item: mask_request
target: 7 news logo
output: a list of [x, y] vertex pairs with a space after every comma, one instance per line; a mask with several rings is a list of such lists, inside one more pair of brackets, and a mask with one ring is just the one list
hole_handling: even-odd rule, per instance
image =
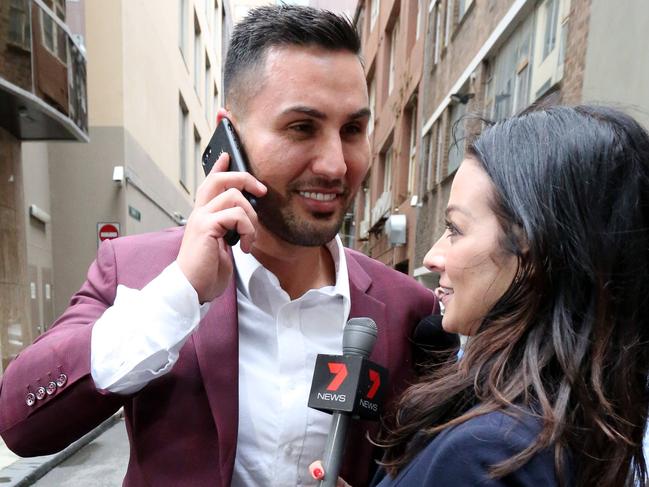
[[[338, 401], [342, 402], [347, 401], [346, 394], [335, 394], [344, 382], [348, 375], [348, 370], [346, 364], [341, 362], [328, 362], [328, 368], [333, 377], [326, 389], [328, 392], [318, 392], [318, 399]], [[380, 387], [381, 381], [379, 372], [370, 368], [368, 371], [370, 386], [365, 396], [360, 398], [361, 404], [366, 407], [374, 409], [378, 407], [375, 403], [369, 403], [375, 396]]]

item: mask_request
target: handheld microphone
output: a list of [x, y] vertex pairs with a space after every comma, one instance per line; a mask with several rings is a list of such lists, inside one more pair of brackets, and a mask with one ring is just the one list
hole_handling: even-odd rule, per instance
[[323, 411], [332, 413], [332, 420], [322, 460], [326, 478], [317, 485], [321, 487], [335, 487], [340, 469], [346, 435], [350, 419], [355, 416], [367, 419], [378, 419], [381, 401], [387, 384], [387, 373], [386, 369], [367, 360], [373, 348], [377, 335], [377, 326], [371, 318], [351, 318], [347, 323], [343, 332], [343, 356], [318, 355], [315, 368], [308, 406]]
[[456, 353], [460, 347], [460, 339], [458, 334], [446, 332], [442, 326], [442, 315], [434, 314], [424, 318], [419, 322], [414, 331], [412, 339], [413, 345], [413, 355], [414, 363], [417, 368], [428, 365], [440, 364], [447, 361], [452, 355]]

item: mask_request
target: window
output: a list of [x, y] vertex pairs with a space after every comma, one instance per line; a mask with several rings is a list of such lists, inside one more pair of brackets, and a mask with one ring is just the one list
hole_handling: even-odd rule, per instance
[[485, 89], [485, 116], [497, 120], [509, 117], [526, 107], [530, 101], [530, 86], [531, 82], [533, 21], [533, 16], [530, 16], [513, 32], [493, 58], [489, 60], [487, 68], [487, 79]]
[[428, 10], [428, 21], [430, 36], [430, 52], [432, 53], [431, 68], [435, 67], [439, 61], [440, 51], [441, 53], [442, 23], [442, 14], [440, 2], [437, 0], [431, 0]]
[[363, 184], [363, 220], [369, 222], [371, 214], [371, 194], [368, 181], [366, 180]]
[[195, 197], [198, 186], [199, 178], [199, 170], [202, 166], [197, 162], [201, 160], [201, 138], [195, 126], [194, 129], [194, 158], [192, 164], [194, 176], [193, 193]]
[[417, 0], [417, 9], [416, 30], [416, 34], [415, 39], [419, 39], [421, 28], [421, 24], [423, 17], [422, 13], [423, 9], [423, 4], [425, 0]]
[[188, 127], [188, 111], [184, 102], [181, 97], [179, 108], [179, 180], [184, 189], [188, 190], [187, 171]]
[[370, 118], [368, 122], [368, 134], [372, 133], [374, 128], [376, 107], [376, 84], [375, 79], [373, 76], [370, 83], [369, 94], [369, 104], [371, 113], [370, 114]]
[[9, 31], [8, 42], [12, 44], [28, 51], [31, 50], [31, 29], [28, 8], [28, 4], [27, 0], [11, 0], [9, 7]]
[[420, 194], [423, 195], [430, 189], [429, 183], [431, 168], [431, 156], [432, 132], [428, 131], [425, 135], [423, 141], [421, 154], [420, 181]]
[[219, 14], [218, 5], [218, 1], [215, 1], [213, 13], [213, 23], [212, 27], [213, 41], [213, 49], [216, 54], [219, 45], [220, 33], [221, 26], [219, 20], [220, 19]]
[[392, 180], [392, 171], [393, 153], [392, 146], [389, 146], [386, 150], [383, 155], [383, 191], [387, 192], [391, 190]]
[[444, 133], [445, 133], [442, 127], [442, 118], [440, 117], [436, 122], [435, 132], [436, 138], [436, 146], [435, 173], [434, 182], [439, 183], [442, 179], [442, 170], [444, 155], [444, 141], [445, 143]]
[[409, 111], [410, 134], [409, 147], [409, 156], [408, 175], [407, 190], [408, 194], [415, 194], [415, 178], [416, 164], [417, 126], [417, 111], [416, 102], [413, 102]]
[[444, 48], [449, 44], [452, 30], [453, 26], [453, 11], [454, 7], [453, 0], [447, 0], [446, 5], [446, 16], [445, 25]]
[[370, 21], [370, 32], [374, 27], [378, 18], [380, 7], [380, 0], [371, 0]]
[[486, 78], [485, 83], [484, 94], [483, 117], [490, 120], [493, 116], [494, 102], [494, 98], [493, 93], [494, 87], [493, 70], [490, 61], [485, 61], [484, 71]]
[[41, 34], [42, 44], [51, 54], [59, 59], [62, 63], [67, 64], [67, 35], [66, 33], [51, 16], [42, 9], [39, 9], [39, 13], [41, 26]]
[[187, 20], [186, 16], [187, 6], [187, 0], [179, 0], [179, 9], [180, 13], [179, 18], [179, 47], [184, 57], [186, 53], [186, 24]]
[[365, 19], [365, 10], [361, 9], [355, 26], [359, 37], [362, 41], [363, 37], [363, 30]]
[[390, 49], [389, 62], [388, 85], [388, 95], [392, 92], [395, 82], [396, 67], [397, 51], [397, 44], [399, 29], [399, 18], [397, 18], [392, 29], [390, 36]]
[[[220, 106], [218, 98], [218, 89], [216, 84], [214, 84], [213, 93], [213, 107], [214, 114], [216, 113]], [[208, 120], [209, 124], [216, 123], [216, 117], [213, 115], [212, 119]]]
[[533, 51], [530, 70], [528, 77], [532, 100], [537, 100], [543, 96], [562, 79], [564, 68], [563, 64], [567, 37], [567, 29], [570, 12], [570, 0], [545, 0], [538, 5], [534, 12], [535, 20]]
[[197, 95], [200, 90], [201, 65], [203, 59], [201, 55], [202, 50], [201, 43], [201, 33], [197, 17], [195, 16], [194, 57], [194, 85]]
[[557, 29], [557, 20], [559, 8], [559, 0], [547, 0], [545, 6], [545, 27], [543, 45], [543, 51], [542, 60], [545, 60], [549, 54], [553, 51], [556, 45]]
[[466, 13], [473, 2], [473, 0], [458, 0], [458, 22], [463, 18]]
[[211, 86], [210, 77], [211, 79], [211, 65], [207, 53], [205, 53], [205, 65], [204, 88], [204, 105], [205, 115], [209, 123], [210, 116]]
[[[66, 18], [65, 4], [65, 0], [54, 0], [53, 10], [57, 17], [63, 22], [65, 22]], [[49, 6], [49, 1], [48, 4]]]
[[528, 105], [530, 77], [530, 64], [528, 59], [524, 59], [517, 67], [516, 79], [515, 86], [513, 103], [514, 111], [512, 114], [520, 112]]
[[465, 122], [462, 117], [466, 114], [467, 105], [462, 103], [456, 103], [451, 107], [449, 129], [449, 140], [451, 141], [449, 153], [448, 166], [448, 170], [447, 174], [452, 174], [459, 166], [464, 156]]

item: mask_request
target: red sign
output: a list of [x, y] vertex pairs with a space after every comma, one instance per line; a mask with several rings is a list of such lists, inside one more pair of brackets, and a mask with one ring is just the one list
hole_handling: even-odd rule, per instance
[[100, 242], [105, 240], [112, 239], [119, 237], [119, 223], [98, 223], [98, 237]]

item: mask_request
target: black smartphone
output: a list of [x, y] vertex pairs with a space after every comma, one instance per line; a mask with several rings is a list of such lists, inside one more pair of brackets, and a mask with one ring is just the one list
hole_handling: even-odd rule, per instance
[[[202, 165], [206, 176], [209, 174], [214, 164], [220, 155], [224, 152], [229, 153], [229, 171], [250, 172], [246, 155], [242, 145], [232, 123], [227, 118], [223, 118], [217, 127], [202, 155]], [[239, 241], [239, 236], [236, 230], [229, 230], [224, 237], [225, 241], [231, 246], [235, 245]], [[252, 207], [256, 209], [257, 202], [256, 197], [246, 191], [242, 191], [243, 196], [251, 203]]]

